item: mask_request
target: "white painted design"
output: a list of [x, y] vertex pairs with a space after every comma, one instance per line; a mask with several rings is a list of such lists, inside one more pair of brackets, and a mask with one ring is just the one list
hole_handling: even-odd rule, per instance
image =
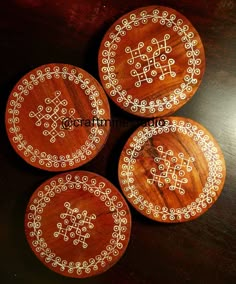
[[87, 139], [84, 144], [73, 153], [64, 155], [57, 155], [50, 153], [42, 152], [38, 149], [33, 147], [25, 138], [21, 132], [19, 115], [26, 96], [29, 96], [31, 91], [35, 86], [44, 82], [45, 80], [58, 79], [68, 80], [79, 86], [84, 91], [84, 95], [87, 96], [92, 108], [91, 114], [96, 117], [102, 120], [105, 113], [102, 100], [100, 99], [100, 95], [95, 85], [91, 84], [90, 80], [82, 76], [84, 74], [78, 73], [76, 69], [68, 69], [68, 67], [61, 67], [55, 66], [54, 68], [48, 67], [42, 70], [37, 70], [36, 74], [31, 73], [29, 76], [29, 80], [25, 79], [18, 85], [17, 90], [13, 93], [8, 110], [9, 116], [8, 122], [9, 124], [9, 132], [13, 134], [12, 140], [14, 144], [17, 144], [18, 151], [23, 151], [25, 157], [29, 157], [32, 163], [38, 162], [40, 165], [44, 165], [48, 168], [52, 167], [56, 168], [69, 166], [73, 166], [88, 158], [96, 148], [100, 141], [100, 137], [105, 133], [101, 126], [95, 125], [91, 128]]
[[[42, 191], [38, 191], [37, 196], [28, 207], [30, 211], [27, 216], [28, 220], [27, 226], [29, 230], [29, 235], [32, 239], [32, 244], [39, 256], [47, 263], [51, 263], [52, 267], [60, 267], [61, 272], [66, 270], [71, 274], [76, 273], [79, 275], [83, 272], [89, 274], [92, 270], [97, 271], [99, 266], [102, 267], [106, 266], [114, 257], [118, 256], [126, 241], [125, 233], [127, 230], [127, 214], [124, 209], [124, 205], [122, 201], [118, 201], [118, 197], [112, 193], [112, 190], [106, 186], [105, 182], [97, 182], [97, 180], [93, 178], [88, 178], [88, 176], [73, 176], [70, 173], [63, 178], [53, 179], [50, 184], [46, 185]], [[48, 245], [43, 235], [41, 219], [44, 217], [42, 215], [46, 206], [49, 206], [54, 197], [59, 194], [67, 191], [68, 190], [78, 190], [87, 191], [103, 202], [105, 206], [109, 208], [112, 217], [114, 221], [111, 237], [106, 247], [97, 255], [81, 262], [70, 261], [70, 259], [61, 259]]]
[[[65, 99], [61, 100], [61, 92], [57, 90], [54, 94], [54, 98], [46, 98], [44, 102], [45, 102], [46, 107], [40, 104], [37, 108], [37, 112], [32, 111], [29, 113], [29, 117], [37, 119], [35, 125], [39, 127], [43, 125], [44, 129], [41, 133], [45, 136], [50, 136], [50, 142], [53, 143], [56, 141], [56, 136], [63, 138], [65, 137], [65, 131], [62, 126], [62, 122], [63, 118], [67, 117], [74, 118], [73, 116], [75, 113], [75, 109], [71, 107], [68, 111], [65, 107], [68, 105], [68, 101]], [[71, 126], [67, 130], [71, 131], [75, 127]]]
[[[201, 213], [203, 209], [207, 207], [207, 205], [212, 203], [222, 181], [223, 174], [222, 173], [222, 163], [216, 147], [213, 141], [210, 140], [209, 136], [205, 134], [203, 130], [199, 129], [196, 125], [182, 121], [178, 121], [165, 119], [165, 126], [145, 127], [134, 136], [121, 163], [121, 183], [128, 199], [136, 206], [138, 205], [139, 209], [146, 212], [146, 214], [151, 215], [155, 218], [161, 217], [163, 221], [168, 219], [172, 221], [182, 219], [188, 219], [192, 216]], [[194, 142], [198, 145], [205, 157], [208, 164], [208, 176], [205, 184], [202, 189], [202, 191], [196, 199], [196, 200], [181, 208], [173, 208], [161, 207], [154, 204], [145, 199], [139, 192], [135, 185], [134, 170], [137, 159], [142, 148], [149, 139], [153, 136], [160, 135], [163, 133], [170, 133], [175, 131], [179, 134], [186, 135], [192, 138]]]
[[147, 183], [152, 184], [156, 182], [161, 189], [165, 184], [169, 184], [168, 190], [173, 191], [177, 190], [182, 195], [186, 194], [182, 184], [188, 184], [188, 179], [185, 177], [186, 171], [191, 173], [192, 169], [191, 163], [195, 161], [194, 157], [185, 158], [184, 153], [179, 153], [177, 158], [171, 150], [164, 151], [163, 146], [158, 146], [156, 150], [158, 156], [154, 158], [155, 163], [159, 166], [156, 168], [150, 168], [150, 172], [152, 176], [152, 179], [147, 179]]
[[130, 65], [134, 65], [135, 69], [132, 69], [130, 73], [132, 77], [137, 77], [137, 81], [135, 83], [135, 87], [140, 87], [143, 82], [152, 83], [154, 79], [151, 77], [155, 77], [158, 75], [159, 80], [164, 80], [167, 74], [174, 78], [177, 74], [172, 70], [172, 66], [175, 62], [175, 60], [166, 56], [172, 51], [172, 47], [167, 45], [167, 40], [170, 39], [170, 35], [166, 34], [163, 39], [164, 40], [158, 41], [155, 37], [151, 41], [151, 45], [145, 48], [145, 44], [143, 42], [139, 42], [137, 47], [133, 49], [129, 46], [125, 48], [125, 53], [130, 53], [131, 58], [126, 61]]
[[[197, 77], [202, 73], [198, 67], [201, 63], [200, 50], [195, 47], [198, 43], [194, 34], [190, 29], [188, 25], [184, 24], [183, 19], [176, 19], [176, 15], [170, 14], [166, 11], [161, 12], [157, 9], [154, 9], [150, 14], [145, 10], [136, 15], [137, 14], [130, 14], [129, 18], [124, 18], [121, 23], [115, 26], [114, 31], [109, 34], [109, 40], [105, 41], [102, 53], [102, 66], [101, 70], [103, 74], [103, 79], [106, 83], [105, 86], [111, 97], [116, 95], [118, 103], [122, 103], [125, 108], [129, 107], [134, 113], [138, 111], [142, 113], [149, 113], [162, 112], [166, 109], [171, 109], [174, 105], [178, 105], [180, 101], [186, 99], [186, 93], [191, 93], [194, 85], [198, 83]], [[140, 100], [127, 93], [127, 92], [122, 86], [117, 78], [117, 74], [115, 65], [116, 59], [116, 51], [121, 40], [133, 29], [140, 25], [146, 25], [150, 20], [154, 24], [164, 25], [175, 32], [180, 36], [186, 51], [186, 55], [188, 63], [188, 67], [182, 83], [174, 91], [170, 93], [168, 97], [163, 97], [162, 99], [158, 99], [148, 102], [146, 99]]]
[[65, 209], [66, 207], [66, 212], [60, 214], [60, 218], [62, 219], [62, 223], [58, 221], [57, 226], [58, 230], [54, 233], [54, 237], [57, 238], [62, 235], [65, 242], [69, 241], [69, 239], [73, 239], [73, 244], [77, 246], [80, 242], [81, 243], [83, 248], [87, 248], [88, 246], [86, 240], [90, 238], [90, 234], [87, 231], [94, 228], [94, 224], [91, 222], [96, 219], [96, 215], [94, 214], [93, 214], [89, 216], [87, 210], [83, 210], [80, 214], [78, 208], [71, 209], [71, 203], [67, 202], [64, 205]]

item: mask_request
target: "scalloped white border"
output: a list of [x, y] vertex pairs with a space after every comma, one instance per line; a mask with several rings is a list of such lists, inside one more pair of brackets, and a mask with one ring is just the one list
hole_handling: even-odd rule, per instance
[[[193, 37], [195, 36], [193, 32], [188, 32], [190, 26], [186, 25], [182, 25], [184, 20], [180, 19], [176, 20], [176, 15], [172, 14], [168, 17], [168, 11], [163, 11], [161, 16], [159, 9], [154, 9], [150, 15], [144, 10], [140, 12], [140, 16], [131, 13], [129, 19], [123, 19], [121, 25], [115, 25], [115, 32], [111, 32], [109, 35], [110, 41], [109, 40], [104, 43], [104, 48], [102, 51], [102, 66], [101, 70], [103, 74], [104, 86], [107, 90], [112, 89], [109, 93], [112, 97], [117, 95], [117, 102], [119, 103], [123, 102], [123, 106], [126, 108], [130, 107], [131, 111], [134, 112], [140, 111], [142, 113], [148, 112], [150, 113], [161, 112], [167, 109], [171, 109], [173, 105], [178, 105], [180, 101], [186, 99], [186, 95], [185, 92], [192, 92], [192, 85], [196, 85], [198, 81], [195, 77], [201, 75], [201, 70], [197, 66], [201, 64], [201, 59], [199, 58], [200, 50], [194, 47], [197, 45], [198, 41]], [[118, 47], [117, 43], [121, 41], [122, 37], [125, 37], [126, 33], [134, 27], [139, 26], [141, 23], [146, 25], [150, 19], [154, 24], [159, 22], [160, 25], [165, 25], [169, 28], [173, 28], [173, 31], [177, 33], [181, 37], [181, 41], [185, 43], [186, 55], [189, 58], [188, 63], [187, 74], [184, 78], [185, 83], [181, 83], [180, 87], [176, 88], [168, 97], [163, 97], [162, 100], [158, 99], [154, 101], [147, 102], [146, 100], [140, 100], [129, 95], [119, 83], [115, 70], [115, 59], [116, 53], [115, 51]]]
[[[122, 161], [120, 174], [122, 187], [126, 196], [135, 207], [138, 206], [141, 211], [145, 211], [146, 215], [151, 215], [155, 218], [160, 218], [164, 221], [168, 219], [172, 221], [184, 219], [187, 220], [196, 215], [202, 212], [202, 209], [207, 207], [207, 204], [213, 203], [213, 198], [215, 197], [223, 178], [222, 170], [222, 162], [220, 159], [217, 149], [214, 144], [210, 139], [208, 135], [205, 135], [204, 131], [200, 129], [200, 131], [196, 125], [182, 121], [171, 120], [165, 119], [165, 127], [156, 126], [158, 127], [145, 127], [134, 136], [130, 144]], [[209, 172], [206, 183], [198, 197], [195, 201], [185, 207], [175, 209], [175, 208], [160, 207], [144, 199], [144, 197], [140, 194], [135, 185], [133, 175], [134, 165], [142, 147], [150, 138], [156, 135], [160, 135], [163, 133], [178, 132], [184, 135], [187, 135], [193, 139], [196, 144], [197, 142], [208, 163]]]
[[20, 109], [24, 100], [24, 96], [28, 96], [33, 88], [40, 83], [53, 78], [59, 79], [60, 78], [71, 81], [78, 85], [79, 84], [82, 90], [84, 90], [85, 94], [91, 102], [92, 110], [92, 114], [100, 118], [105, 112], [102, 107], [103, 103], [101, 99], [99, 99], [99, 92], [94, 85], [90, 84], [90, 80], [83, 77], [82, 73], [77, 73], [77, 69], [71, 69], [69, 73], [67, 66], [61, 67], [56, 66], [51, 70], [50, 66], [42, 70], [37, 70], [36, 74], [31, 73], [29, 76], [31, 82], [26, 79], [22, 80], [22, 84], [18, 85], [18, 91], [13, 93], [12, 97], [16, 99], [11, 99], [8, 110], [9, 115], [13, 115], [8, 120], [9, 126], [9, 132], [14, 134], [12, 140], [17, 146], [18, 150], [24, 151], [24, 156], [26, 157], [30, 156], [30, 161], [33, 163], [37, 161], [41, 166], [45, 164], [48, 169], [52, 167], [56, 168], [69, 166], [73, 166], [83, 160], [86, 160], [92, 153], [96, 146], [100, 141], [100, 136], [104, 135], [104, 130], [97, 125], [91, 128], [87, 139], [83, 145], [72, 154], [62, 155], [58, 156], [58, 155], [47, 154], [46, 152], [40, 152], [39, 149], [34, 149], [24, 138], [20, 131], [21, 130], [19, 125], [20, 121], [19, 117]]
[[[104, 182], [99, 182], [98, 184], [96, 178], [90, 178], [85, 175], [81, 177], [80, 176], [68, 174], [64, 180], [62, 177], [51, 181], [50, 184], [45, 185], [43, 190], [38, 192], [38, 197], [34, 199], [28, 207], [31, 212], [27, 214], [27, 227], [30, 229], [29, 236], [34, 239], [31, 240], [32, 245], [41, 258], [43, 258], [46, 263], [51, 263], [52, 267], [59, 267], [62, 272], [66, 270], [71, 274], [76, 272], [78, 276], [84, 272], [88, 274], [93, 270], [96, 271], [100, 268], [98, 266], [105, 267], [107, 263], [112, 261], [112, 256], [118, 256], [124, 244], [121, 242], [127, 240], [123, 233], [127, 231], [127, 226], [128, 221], [126, 217], [126, 211], [120, 208], [125, 207], [122, 201], [117, 201], [117, 196], [115, 195], [110, 196], [112, 191]], [[112, 218], [114, 219], [114, 223], [112, 236], [105, 250], [102, 250], [99, 255], [82, 262], [75, 262], [67, 260], [63, 260], [52, 251], [48, 246], [43, 236], [43, 232], [41, 228], [42, 213], [43, 213], [45, 207], [49, 205], [54, 196], [68, 190], [74, 190], [72, 189], [87, 191], [101, 200], [104, 204], [112, 213]]]

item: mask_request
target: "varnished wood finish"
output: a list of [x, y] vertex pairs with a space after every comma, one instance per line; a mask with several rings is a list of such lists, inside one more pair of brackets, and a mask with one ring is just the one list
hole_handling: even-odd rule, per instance
[[[59, 0], [55, 1], [37, 0], [15, 0], [13, 1], [0, 1], [0, 34], [1, 73], [0, 80], [1, 91], [0, 100], [0, 180], [1, 189], [0, 208], [0, 245], [1, 249], [0, 268], [0, 281], [5, 284], [111, 284], [145, 284], [168, 283], [192, 284], [207, 283], [222, 284], [235, 283], [236, 273], [236, 230], [236, 213], [236, 180], [235, 176], [236, 162], [236, 123], [235, 109], [236, 103], [236, 76], [235, 72], [236, 52], [236, 4], [234, 0], [200, 0], [196, 1], [182, 0], [131, 0], [127, 1], [107, 0]], [[212, 208], [194, 221], [177, 224], [165, 224], [148, 219], [131, 206], [132, 218], [132, 231], [128, 250], [118, 263], [104, 273], [87, 279], [71, 279], [55, 273], [43, 265], [31, 251], [24, 235], [24, 216], [28, 201], [34, 190], [46, 180], [52, 177], [54, 173], [43, 171], [29, 165], [15, 153], [11, 146], [5, 130], [4, 115], [8, 98], [15, 84], [24, 74], [37, 67], [50, 62], [65, 62], [82, 68], [99, 79], [97, 62], [99, 46], [106, 32], [115, 21], [125, 14], [140, 7], [154, 5], [163, 5], [173, 8], [189, 19], [200, 35], [204, 46], [206, 57], [206, 71], [200, 87], [191, 100], [175, 113], [176, 116], [187, 117], [201, 123], [212, 133], [223, 151], [227, 167], [226, 181], [222, 193]], [[112, 102], [110, 103], [112, 117], [122, 122], [123, 126], [112, 128], [106, 145], [94, 159], [84, 165], [79, 169], [98, 173], [108, 179], [119, 189], [117, 170], [120, 154], [128, 138], [140, 124], [135, 116], [123, 111]]]
[[198, 123], [186, 118], [170, 117], [165, 119], [165, 126], [159, 125], [158, 120], [152, 121], [148, 127], [141, 127], [136, 130], [128, 140], [121, 154], [119, 165], [119, 178], [121, 187], [124, 193], [133, 206], [142, 214], [154, 220], [164, 222], [181, 222], [190, 221], [198, 217], [209, 209], [219, 196], [224, 185], [226, 168], [223, 155], [217, 143], [210, 133], [202, 126]]
[[6, 112], [6, 127], [9, 139], [14, 149], [25, 161], [33, 166], [50, 171], [61, 171], [76, 168], [80, 166], [94, 158], [106, 142], [110, 127], [109, 123], [101, 124], [97, 123], [97, 118], [106, 120], [110, 118], [110, 111], [108, 101], [102, 88], [98, 82], [89, 74], [85, 71], [77, 67], [66, 64], [49, 64], [37, 68], [33, 70], [26, 75], [16, 84], [9, 97]]
[[101, 44], [99, 54], [99, 72], [101, 81], [107, 93], [114, 102], [120, 107], [126, 111], [133, 114], [144, 117], [151, 117], [169, 115], [176, 111], [188, 101], [196, 92], [201, 82], [205, 68], [205, 56], [202, 42], [198, 33], [186, 17], [180, 13], [170, 8], [159, 6], [141, 7], [123, 16], [114, 23], [107, 32]]
[[25, 220], [25, 230], [27, 239], [33, 251], [36, 255], [47, 267], [56, 272], [65, 276], [77, 278], [84, 278], [99, 274], [107, 270], [118, 261], [125, 251], [129, 241], [131, 226], [131, 218], [129, 209], [124, 199], [117, 189], [108, 180], [94, 173], [83, 171], [77, 171], [66, 173], [56, 176], [45, 182], [35, 191], [31, 197], [26, 211]]

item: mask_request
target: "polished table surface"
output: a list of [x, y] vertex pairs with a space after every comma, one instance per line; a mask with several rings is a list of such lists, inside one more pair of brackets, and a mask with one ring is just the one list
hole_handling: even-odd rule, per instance
[[[33, 284], [44, 283], [56, 284], [65, 283], [121, 284], [163, 283], [236, 283], [236, 181], [235, 177], [236, 161], [236, 0], [157, 1], [77, 0], [57, 0], [53, 1], [39, 0], [13, 0], [0, 2], [0, 54], [1, 58], [0, 95], [0, 160], [1, 166], [0, 183], [1, 187], [0, 222], [0, 243], [1, 247], [0, 268], [1, 283], [7, 284], [16, 283]], [[171, 225], [154, 222], [144, 217], [131, 208], [133, 224], [131, 238], [127, 251], [118, 263], [104, 274], [88, 279], [76, 279], [66, 278], [47, 269], [32, 253], [27, 243], [24, 233], [24, 214], [29, 198], [37, 187], [48, 178], [53, 177], [54, 173], [46, 172], [29, 166], [14, 152], [7, 138], [4, 122], [4, 116], [7, 99], [15, 83], [27, 72], [43, 64], [54, 62], [68, 63], [85, 69], [98, 79], [98, 71], [97, 60], [99, 45], [105, 33], [112, 23], [122, 15], [136, 8], [152, 4], [169, 6], [184, 14], [192, 23], [198, 31], [204, 44], [206, 56], [206, 71], [201, 85], [194, 98], [173, 115], [188, 117], [197, 121], [206, 127], [214, 136], [221, 147], [225, 157], [227, 168], [227, 176], [223, 192], [215, 204], [203, 215], [194, 221], [186, 223]], [[110, 101], [112, 117], [121, 121], [129, 121], [128, 126], [112, 129], [107, 143], [98, 156], [79, 169], [93, 171], [106, 177], [119, 188], [117, 173], [119, 155], [127, 139], [136, 128], [135, 117], [122, 111]]]

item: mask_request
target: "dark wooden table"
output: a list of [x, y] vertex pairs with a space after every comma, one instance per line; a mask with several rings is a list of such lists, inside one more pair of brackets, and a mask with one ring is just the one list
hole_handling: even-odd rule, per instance
[[[162, 1], [146, 1], [88, 0], [84, 1], [74, 0], [57, 0], [53, 1], [39, 0], [16, 0], [14, 1], [0, 1], [0, 47], [1, 65], [0, 88], [0, 114], [0, 157], [1, 169], [0, 242], [1, 246], [0, 267], [0, 282], [6, 284], [16, 283], [33, 284], [44, 283], [92, 283], [113, 284], [164, 283], [236, 283], [236, 181], [235, 177], [236, 161], [236, 0]], [[54, 174], [31, 167], [15, 154], [7, 138], [4, 123], [4, 116], [7, 99], [15, 83], [27, 72], [40, 65], [53, 62], [69, 63], [85, 69], [98, 79], [97, 58], [99, 45], [106, 31], [115, 20], [125, 13], [133, 9], [151, 4], [166, 5], [178, 10], [188, 18], [199, 32], [205, 47], [207, 64], [204, 78], [200, 88], [192, 100], [174, 115], [189, 117], [201, 123], [213, 134], [223, 150], [227, 166], [227, 177], [224, 189], [219, 199], [208, 212], [196, 220], [188, 223], [173, 225], [161, 224], [147, 219], [131, 208], [133, 220], [131, 240], [124, 257], [109, 271], [97, 277], [82, 280], [66, 278], [52, 272], [42, 265], [29, 248], [24, 233], [24, 214], [29, 198], [39, 185]], [[111, 102], [112, 117], [124, 121], [131, 121], [127, 127], [113, 128], [106, 145], [97, 157], [80, 169], [93, 171], [106, 177], [118, 187], [117, 169], [120, 152], [126, 140], [136, 127], [134, 117], [123, 112]]]

